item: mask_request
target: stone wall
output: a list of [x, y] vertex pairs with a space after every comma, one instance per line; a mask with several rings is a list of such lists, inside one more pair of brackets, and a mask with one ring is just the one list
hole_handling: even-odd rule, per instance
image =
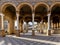
[[60, 2], [60, 0], [0, 0], [0, 6], [5, 3], [8, 2], [14, 3], [16, 6], [21, 3], [24, 2], [28, 2], [32, 4], [33, 5], [34, 5], [39, 2], [44, 2], [48, 4], [49, 5], [50, 5], [54, 2]]

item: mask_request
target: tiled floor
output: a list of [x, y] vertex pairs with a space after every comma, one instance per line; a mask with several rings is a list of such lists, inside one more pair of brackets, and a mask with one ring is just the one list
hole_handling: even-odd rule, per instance
[[55, 36], [57, 35], [49, 36], [45, 36], [42, 34], [33, 36], [28, 34], [23, 34], [19, 37], [17, 37], [13, 35], [8, 35], [5, 37], [0, 37], [0, 45], [60, 45], [60, 35]]
[[46, 43], [34, 41], [22, 39], [10, 37], [3, 37], [5, 38], [0, 37], [0, 45], [56, 45], [54, 44]]

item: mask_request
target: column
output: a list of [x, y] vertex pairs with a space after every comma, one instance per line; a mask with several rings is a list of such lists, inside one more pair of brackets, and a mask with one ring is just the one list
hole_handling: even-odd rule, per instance
[[55, 29], [57, 29], [57, 22], [55, 23], [56, 25]]
[[58, 30], [59, 28], [59, 21], [58, 23]]
[[35, 34], [34, 25], [34, 13], [32, 13], [32, 36], [36, 35]]
[[54, 21], [53, 23], [53, 30], [54, 28]]
[[17, 13], [17, 30], [19, 30], [19, 15]]
[[60, 28], [60, 17], [59, 19], [59, 30]]
[[56, 29], [58, 29], [58, 23], [57, 21], [57, 25]]
[[4, 37], [5, 37], [5, 33], [4, 26], [4, 15], [2, 14], [0, 14], [1, 16], [2, 27], [0, 28], [3, 30], [0, 30], [1, 36]]
[[28, 33], [28, 22], [26, 22], [26, 33]]
[[33, 27], [32, 25], [32, 30], [34, 30], [34, 12], [32, 15], [32, 21]]
[[24, 21], [20, 20], [20, 33], [24, 32], [23, 31], [23, 22]]
[[50, 27], [52, 30], [52, 20], [50, 20]]
[[23, 20], [23, 34], [24, 32], [24, 18]]
[[15, 34], [14, 25], [14, 20], [11, 18], [9, 18], [8, 21], [8, 30], [7, 31], [9, 35]]
[[37, 32], [41, 33], [40, 32], [40, 22], [38, 22], [37, 26], [38, 24], [37, 28]]
[[44, 31], [43, 26], [43, 19], [42, 17], [41, 24], [41, 34], [43, 34], [43, 29]]
[[19, 25], [20, 29], [19, 27], [20, 31], [21, 34], [21, 29], [22, 31], [21, 26], [22, 25], [20, 20]]
[[58, 30], [59, 28], [59, 21], [58, 23]]
[[3, 18], [4, 16], [2, 14], [1, 18], [2, 24], [2, 30], [4, 30], [4, 19]]
[[50, 23], [50, 16], [51, 14], [49, 12], [48, 17], [48, 30], [47, 35], [51, 35]]
[[17, 23], [17, 27], [16, 32], [16, 36], [20, 36], [20, 34], [19, 30], [20, 32], [19, 27], [19, 15], [20, 14], [16, 13], [17, 21], [16, 19]]

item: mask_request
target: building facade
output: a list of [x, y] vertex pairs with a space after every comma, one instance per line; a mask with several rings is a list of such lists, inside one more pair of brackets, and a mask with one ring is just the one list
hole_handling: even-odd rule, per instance
[[[0, 32], [3, 37], [5, 34], [4, 21], [7, 21], [8, 25], [8, 29], [7, 30], [8, 34], [16, 33], [16, 35], [20, 35], [20, 33], [24, 31], [23, 26], [23, 24], [24, 20], [27, 24], [30, 20], [33, 24], [32, 28], [33, 26], [32, 31], [32, 35], [34, 35], [35, 31], [34, 27], [34, 23], [35, 21], [39, 23], [37, 24], [45, 25], [46, 29], [42, 29], [38, 30], [42, 32], [41, 33], [43, 32], [44, 34], [44, 30], [46, 30], [46, 34], [49, 35], [51, 35], [52, 32], [57, 33], [57, 34], [60, 33], [60, 0], [0, 0], [0, 28], [1, 28]], [[18, 29], [14, 29], [14, 25], [16, 19], [17, 23], [17, 27], [16, 28]], [[39, 27], [41, 28], [41, 26]], [[27, 29], [26, 28], [26, 30], [27, 30]]]

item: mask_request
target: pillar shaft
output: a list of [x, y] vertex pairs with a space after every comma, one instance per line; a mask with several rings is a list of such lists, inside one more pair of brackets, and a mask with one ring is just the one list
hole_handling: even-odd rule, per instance
[[50, 30], [50, 14], [48, 14], [48, 30]]
[[41, 34], [43, 34], [43, 29], [44, 31], [43, 26], [43, 17], [40, 23], [41, 23]]
[[21, 33], [21, 22], [20, 20], [19, 27]]
[[19, 24], [19, 15], [20, 14], [16, 13], [17, 21], [17, 25], [16, 36], [20, 36]]
[[23, 21], [23, 31], [24, 29], [24, 19]]
[[54, 22], [53, 24], [53, 30], [54, 28]]
[[28, 31], [28, 23], [26, 21], [26, 34]]
[[32, 15], [32, 24], [33, 24], [32, 28], [34, 31], [34, 12]]
[[4, 30], [4, 18], [3, 20], [4, 16], [2, 14], [1, 18], [2, 24], [2, 30]]
[[50, 23], [50, 12], [48, 15], [48, 30], [47, 34], [48, 36], [51, 35]]
[[17, 13], [17, 30], [19, 30], [19, 15]]
[[4, 15], [2, 14], [0, 14], [1, 18], [2, 25], [1, 29], [3, 30], [0, 30], [0, 36], [5, 37], [5, 33], [4, 26]]
[[32, 28], [32, 36], [36, 35], [35, 34], [34, 25], [34, 12], [32, 15], [32, 25], [33, 23]]

